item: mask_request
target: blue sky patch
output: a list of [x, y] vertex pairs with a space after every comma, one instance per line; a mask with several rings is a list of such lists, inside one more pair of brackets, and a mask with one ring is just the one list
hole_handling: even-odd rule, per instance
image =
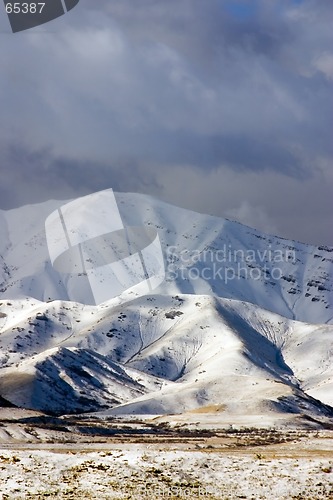
[[256, 16], [258, 10], [258, 6], [257, 1], [253, 0], [251, 1], [229, 1], [224, 5], [224, 9], [230, 14], [234, 17], [242, 21], [245, 21], [252, 18]]

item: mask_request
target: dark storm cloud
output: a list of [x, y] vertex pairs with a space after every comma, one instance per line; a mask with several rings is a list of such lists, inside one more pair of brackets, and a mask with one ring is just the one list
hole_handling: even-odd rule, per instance
[[[221, 215], [229, 212], [248, 222], [252, 213], [253, 224], [265, 229], [271, 224], [272, 230], [287, 236], [322, 243], [333, 242], [327, 231], [321, 230], [321, 236], [304, 221], [316, 212], [323, 219], [329, 203], [327, 186], [331, 185], [330, 167], [332, 159], [332, 98], [333, 62], [330, 11], [326, 1], [247, 0], [139, 0], [81, 0], [78, 7], [69, 14], [48, 25], [49, 31], [6, 37], [0, 48], [0, 163], [0, 207], [8, 207], [49, 198], [67, 198], [110, 187], [120, 191], [135, 191], [153, 194], [180, 205]], [[315, 186], [315, 202], [302, 208], [303, 230], [299, 218], [285, 220], [283, 206], [300, 207], [309, 182]], [[173, 185], [176, 172], [186, 185], [186, 194]], [[284, 195], [270, 190], [277, 175]], [[265, 198], [258, 196], [258, 189], [269, 194]], [[248, 181], [258, 174], [261, 181]], [[211, 192], [215, 192], [216, 200], [212, 200]]]
[[30, 151], [19, 146], [14, 146], [3, 149], [0, 155], [2, 178], [0, 186], [0, 197], [2, 208], [7, 209], [24, 204], [33, 203], [37, 200], [44, 201], [53, 198], [68, 199], [110, 187], [117, 191], [139, 191], [143, 193], [153, 190], [157, 195], [161, 188], [151, 172], [147, 174], [142, 167], [133, 160], [129, 163], [121, 161], [116, 165], [64, 158], [53, 158], [49, 150]]

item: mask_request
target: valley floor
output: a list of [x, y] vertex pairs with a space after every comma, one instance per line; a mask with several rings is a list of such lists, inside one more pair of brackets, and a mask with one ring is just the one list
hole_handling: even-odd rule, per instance
[[190, 426], [170, 426], [164, 423], [155, 423], [151, 421], [101, 420], [80, 417], [54, 418], [32, 412], [21, 413], [15, 409], [7, 409], [0, 412], [0, 499], [99, 499], [167, 499], [200, 498], [225, 500], [248, 499], [308, 500], [333, 499], [333, 434], [332, 430], [260, 429], [256, 428], [196, 429]]

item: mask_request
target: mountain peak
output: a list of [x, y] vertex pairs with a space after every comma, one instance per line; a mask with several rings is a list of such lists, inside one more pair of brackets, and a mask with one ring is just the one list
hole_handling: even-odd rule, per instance
[[[168, 294], [205, 294], [250, 302], [289, 318], [314, 323], [332, 323], [332, 298], [333, 280], [332, 273], [333, 249], [325, 246], [316, 247], [270, 235], [226, 219], [200, 214], [159, 201], [149, 196], [131, 193], [113, 193], [123, 227], [140, 227], [154, 230], [158, 236], [163, 254], [165, 278], [155, 293]], [[84, 303], [91, 303], [91, 292], [77, 276], [60, 275], [52, 265], [45, 235], [45, 219], [68, 202], [52, 200], [48, 202], [0, 212], [0, 229], [2, 237], [0, 247], [0, 298], [9, 299], [21, 298], [29, 296], [42, 301], [53, 300], [78, 300]], [[107, 280], [101, 285], [105, 277], [102, 272], [99, 285], [102, 289], [102, 296], [108, 298], [108, 290], [114, 285]], [[77, 210], [84, 209], [87, 217], [87, 197], [76, 200]], [[105, 223], [105, 233], [109, 233], [109, 221], [106, 217], [100, 224], [102, 233]], [[93, 203], [88, 210], [93, 211]]]

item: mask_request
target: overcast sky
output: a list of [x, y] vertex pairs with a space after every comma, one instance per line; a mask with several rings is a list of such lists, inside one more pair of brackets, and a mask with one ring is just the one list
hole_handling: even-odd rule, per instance
[[0, 20], [0, 208], [11, 208], [52, 198], [66, 199], [111, 187], [115, 190], [145, 193], [186, 208], [238, 220], [261, 230], [310, 243], [333, 245], [333, 140], [333, 32], [332, 27], [333, 7], [328, 0], [81, 0], [78, 6], [66, 15], [38, 29], [11, 35], [4, 12]]

